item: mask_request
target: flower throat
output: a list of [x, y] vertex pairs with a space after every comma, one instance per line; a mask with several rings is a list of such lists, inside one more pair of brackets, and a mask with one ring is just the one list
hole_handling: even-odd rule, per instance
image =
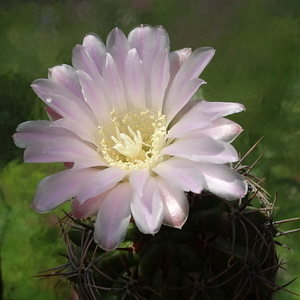
[[120, 118], [114, 110], [112, 110], [111, 115], [112, 122], [109, 126], [103, 127], [99, 126], [100, 140], [99, 151], [103, 156], [103, 157], [111, 166], [118, 167], [128, 170], [152, 168], [164, 159], [159, 154], [161, 150], [165, 145], [166, 127], [165, 115], [162, 115], [159, 111], [156, 115], [148, 109], [144, 110], [127, 113]]

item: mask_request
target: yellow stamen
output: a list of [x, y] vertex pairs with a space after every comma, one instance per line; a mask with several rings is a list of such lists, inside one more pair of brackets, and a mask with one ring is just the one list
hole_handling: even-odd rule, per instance
[[158, 112], [156, 115], [148, 109], [141, 112], [134, 112], [128, 113], [121, 117], [113, 110], [111, 114], [112, 123], [104, 127], [99, 127], [100, 138], [99, 145], [99, 151], [110, 165], [129, 170], [149, 168], [153, 168], [159, 162], [164, 159], [159, 155], [161, 150], [165, 145], [166, 128], [165, 121], [165, 116]]

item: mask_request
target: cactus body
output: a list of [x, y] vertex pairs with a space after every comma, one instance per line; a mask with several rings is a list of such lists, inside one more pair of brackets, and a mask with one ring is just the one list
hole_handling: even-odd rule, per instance
[[78, 223], [73, 227], [69, 228], [67, 235], [69, 253], [68, 257], [70, 261], [68, 268], [69, 279], [73, 282], [80, 299], [85, 300], [93, 299], [110, 300], [135, 300], [139, 299], [160, 300], [188, 300], [203, 299], [207, 300], [260, 299], [273, 299], [275, 293], [278, 288], [275, 283], [276, 272], [279, 266], [275, 250], [274, 237], [276, 231], [273, 227], [271, 218], [267, 207], [254, 208], [251, 204], [251, 200], [256, 197], [249, 192], [245, 199], [228, 202], [212, 194], [204, 193], [197, 195], [192, 193], [188, 194], [190, 205], [189, 218], [181, 230], [164, 226], [154, 236], [141, 234], [132, 220], [125, 240], [118, 249], [106, 252], [98, 247], [93, 240], [93, 222], [89, 219]]

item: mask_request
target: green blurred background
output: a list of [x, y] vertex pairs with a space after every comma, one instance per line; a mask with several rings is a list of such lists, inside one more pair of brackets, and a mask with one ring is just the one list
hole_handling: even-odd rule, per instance
[[[43, 104], [29, 88], [34, 79], [47, 76], [47, 69], [58, 64], [71, 62], [71, 50], [89, 32], [95, 32], [104, 40], [110, 30], [117, 26], [127, 34], [137, 24], [163, 25], [169, 32], [172, 50], [187, 47], [213, 46], [218, 52], [201, 77], [208, 82], [201, 91], [205, 99], [211, 101], [233, 101], [243, 103], [248, 110], [232, 118], [243, 126], [244, 131], [234, 143], [242, 155], [263, 135], [263, 140], [247, 161], [250, 165], [264, 149], [269, 148], [253, 173], [266, 179], [265, 187], [273, 197], [278, 190], [276, 220], [300, 216], [300, 173], [299, 169], [300, 123], [300, 1], [296, 0], [93, 0], [34, 0], [0, 0], [0, 193], [0, 262], [1, 270], [0, 299], [11, 300], [41, 299], [45, 300], [68, 299], [70, 292], [69, 284], [60, 284], [54, 288], [56, 279], [41, 280], [33, 276], [41, 271], [65, 262], [58, 254], [65, 252], [60, 238], [56, 215], [62, 215], [61, 209], [45, 215], [36, 214], [29, 207], [38, 181], [61, 168], [59, 164], [30, 165], [22, 163], [22, 151], [14, 146], [11, 136], [19, 123], [26, 120], [45, 118]], [[278, 284], [285, 284], [299, 275], [300, 232], [276, 239], [292, 248], [294, 253], [279, 246], [280, 259], [287, 262], [284, 266], [288, 271], [280, 271]], [[275, 299], [293, 300], [299, 297], [281, 291]], [[300, 279], [287, 288], [300, 294]], [[281, 227], [284, 231], [300, 226], [299, 221]]]

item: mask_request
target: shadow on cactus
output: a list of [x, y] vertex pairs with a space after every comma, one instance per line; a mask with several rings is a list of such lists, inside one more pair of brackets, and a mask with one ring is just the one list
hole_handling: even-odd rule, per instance
[[200, 194], [188, 193], [190, 208], [189, 218], [181, 230], [165, 226], [155, 235], [146, 235], [141, 233], [132, 219], [129, 225], [125, 241], [115, 250], [106, 252], [95, 243], [93, 237], [94, 226], [91, 218], [75, 220], [70, 213], [60, 220], [61, 231], [67, 247], [66, 264], [46, 271], [41, 277], [59, 276], [59, 281], [66, 279], [70, 280], [80, 300], [138, 300], [151, 299], [194, 300], [198, 299], [211, 300], [245, 300], [273, 299], [278, 291], [282, 290], [292, 293], [286, 289], [287, 284], [283, 286], [276, 285], [276, 276], [278, 269], [282, 268], [283, 262], [279, 261], [275, 249], [276, 244], [288, 248], [273, 238], [286, 234], [277, 228], [281, 223], [294, 220], [273, 221], [274, 201], [270, 202], [269, 195], [261, 186], [261, 180], [249, 173], [261, 157], [256, 160], [251, 167], [243, 165], [244, 160], [257, 144], [233, 167], [247, 180], [249, 188], [245, 197], [239, 200], [229, 202], [211, 193], [204, 192]]

